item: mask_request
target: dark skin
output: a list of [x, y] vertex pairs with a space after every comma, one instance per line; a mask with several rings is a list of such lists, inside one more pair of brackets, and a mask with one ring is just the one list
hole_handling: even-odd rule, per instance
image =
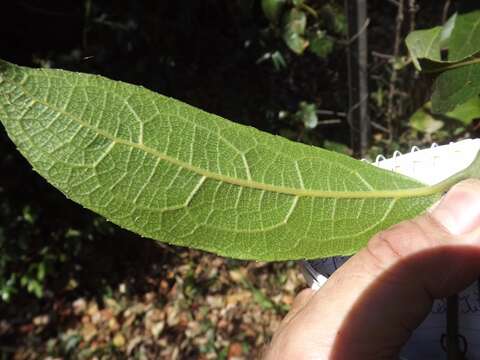
[[436, 206], [427, 213], [412, 220], [406, 221], [378, 234], [371, 239], [366, 247], [354, 256], [332, 275], [322, 288], [317, 291], [306, 289], [297, 296], [291, 310], [282, 322], [264, 356], [266, 360], [297, 359], [363, 359], [398, 359], [399, 353], [413, 331], [429, 313], [434, 299], [447, 297], [465, 288], [480, 276], [480, 180], [468, 180], [454, 186]]

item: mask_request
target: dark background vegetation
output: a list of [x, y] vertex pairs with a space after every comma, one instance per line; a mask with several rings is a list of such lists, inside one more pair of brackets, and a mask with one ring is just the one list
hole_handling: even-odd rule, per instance
[[[270, 264], [240, 262], [190, 250], [157, 244], [122, 230], [68, 200], [36, 174], [19, 154], [4, 132], [0, 132], [0, 358], [92, 358], [248, 358], [257, 355], [288, 308], [297, 289], [304, 286], [294, 263]], [[97, 74], [140, 85], [236, 121], [296, 140], [349, 154], [350, 131], [347, 121], [346, 20], [343, 15], [343, 1], [304, 1], [318, 16], [307, 14], [307, 28], [312, 32], [325, 31], [327, 40], [316, 53], [310, 47], [300, 54], [293, 51], [282, 37], [284, 23], [269, 20], [264, 14], [259, 0], [123, 1], [114, 0], [26, 1], [3, 2], [0, 17], [0, 58], [22, 65], [54, 67]], [[370, 112], [373, 129], [369, 156], [435, 140], [445, 141], [475, 128], [460, 129], [450, 126], [435, 134], [426, 134], [409, 128], [408, 118], [429, 98], [429, 79], [420, 79], [407, 60], [403, 40], [409, 31], [441, 24], [455, 8], [449, 1], [428, 0], [370, 0], [368, 12]], [[312, 129], [307, 125], [313, 115], [319, 122]]]

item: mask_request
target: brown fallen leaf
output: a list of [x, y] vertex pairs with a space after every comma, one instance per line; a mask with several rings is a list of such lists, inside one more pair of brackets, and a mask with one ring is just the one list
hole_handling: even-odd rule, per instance
[[237, 342], [232, 342], [234, 343], [231, 343], [228, 349], [228, 359], [230, 359], [238, 357], [242, 355], [243, 353], [243, 348], [241, 343]]
[[125, 338], [121, 333], [117, 333], [114, 337], [112, 342], [115, 347], [120, 348], [124, 347], [126, 342]]
[[81, 331], [81, 333], [83, 338], [86, 342], [90, 342], [97, 334], [97, 330], [95, 326], [90, 323], [86, 323]]
[[85, 299], [83, 298], [77, 298], [72, 304], [74, 314], [78, 316], [82, 314], [86, 311], [87, 307], [87, 303]]

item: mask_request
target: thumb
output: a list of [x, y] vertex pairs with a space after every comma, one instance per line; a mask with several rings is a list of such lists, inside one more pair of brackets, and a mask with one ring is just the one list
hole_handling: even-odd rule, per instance
[[456, 185], [449, 191], [441, 202], [430, 211], [431, 216], [440, 224], [452, 235], [462, 235], [470, 233], [480, 226], [480, 181], [472, 179], [461, 182]]

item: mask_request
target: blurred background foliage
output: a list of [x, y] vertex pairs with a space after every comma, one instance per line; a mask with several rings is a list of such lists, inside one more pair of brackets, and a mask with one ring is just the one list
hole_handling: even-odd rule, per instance
[[[16, 151], [4, 132], [0, 132], [0, 352], [4, 358], [68, 357], [209, 358], [253, 357], [268, 339], [274, 327], [288, 309], [296, 290], [304, 285], [294, 263], [258, 264], [224, 259], [190, 250], [157, 244], [122, 230], [68, 200], [39, 177]], [[348, 102], [346, 52], [349, 42], [343, 0], [204, 0], [178, 1], [79, 0], [61, 1], [19, 0], [3, 3], [0, 18], [0, 58], [23, 65], [50, 67], [93, 73], [140, 85], [232, 120], [298, 141], [350, 154], [350, 129], [346, 117]], [[455, 10], [457, 2], [446, 0], [370, 0], [368, 4], [369, 98], [370, 119], [373, 131], [368, 157], [399, 150], [478, 135], [479, 101], [473, 99], [465, 109], [445, 114], [432, 114], [429, 102], [431, 79], [419, 76], [407, 54], [403, 39], [413, 30], [443, 24]], [[99, 312], [110, 309], [112, 314], [102, 334], [94, 321], [95, 309]], [[144, 303], [143, 312], [128, 323], [132, 307]], [[157, 320], [147, 321], [152, 306], [159, 311]], [[217, 318], [209, 318], [203, 312], [218, 311]], [[111, 326], [112, 318], [120, 324]]]

